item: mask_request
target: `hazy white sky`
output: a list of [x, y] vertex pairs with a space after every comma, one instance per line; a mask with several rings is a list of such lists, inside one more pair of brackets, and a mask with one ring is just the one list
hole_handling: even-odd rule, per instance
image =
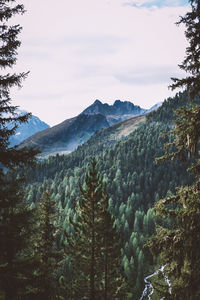
[[177, 27], [174, 23], [189, 9], [186, 0], [90, 0], [25, 0], [26, 15], [16, 17], [18, 22], [23, 26], [23, 31], [20, 37], [22, 44], [19, 51], [18, 61], [16, 67], [16, 71], [23, 71], [30, 70], [30, 74], [20, 90], [13, 90], [12, 95], [14, 103], [36, 115], [49, 124], [53, 125], [78, 114], [86, 107], [91, 104], [97, 99], [111, 104], [117, 99], [130, 101], [145, 108], [149, 108], [156, 103], [162, 101], [172, 94], [168, 87], [171, 77], [180, 76], [180, 71], [177, 65], [182, 62], [187, 44], [185, 39], [183, 26]]

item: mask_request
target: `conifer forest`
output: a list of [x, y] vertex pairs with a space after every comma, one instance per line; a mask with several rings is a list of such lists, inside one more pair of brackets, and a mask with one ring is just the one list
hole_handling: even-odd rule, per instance
[[21, 44], [20, 35], [23, 28], [10, 22], [17, 14], [22, 19], [26, 7], [14, 0], [0, 0], [0, 192], [0, 300], [144, 300], [148, 299], [157, 300], [200, 300], [200, 294], [200, 147], [200, 0], [189, 0], [190, 10], [176, 22], [185, 26], [185, 37], [188, 43], [184, 59], [178, 67], [188, 75], [182, 78], [172, 78], [170, 89], [177, 91], [176, 96], [167, 98], [157, 109], [147, 113], [130, 134], [119, 139], [109, 139], [115, 132], [115, 127], [103, 128], [97, 131], [86, 141], [69, 154], [58, 154], [44, 158], [40, 157], [40, 148], [10, 145], [10, 139], [15, 133], [19, 125], [26, 123], [31, 117], [31, 113], [17, 115], [18, 106], [13, 105], [11, 94], [12, 87], [22, 87], [29, 72], [14, 73], [13, 68], [17, 61], [18, 50]]

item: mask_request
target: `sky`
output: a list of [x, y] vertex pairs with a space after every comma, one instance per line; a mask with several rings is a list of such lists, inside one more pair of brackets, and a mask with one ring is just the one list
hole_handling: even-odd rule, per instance
[[144, 108], [148, 108], [174, 94], [168, 88], [171, 82], [171, 77], [183, 77], [178, 65], [183, 61], [187, 44], [184, 34], [184, 28], [174, 24], [189, 10], [188, 1], [184, 0], [73, 0], [24, 0], [27, 12], [22, 16], [16, 16], [12, 22], [19, 23], [23, 28], [20, 37], [22, 44], [19, 50], [18, 60], [14, 70], [18, 72], [30, 71], [29, 77], [25, 80], [21, 89], [13, 88], [11, 94], [14, 105], [31, 112], [47, 123], [52, 126], [77, 115], [97, 99], [104, 103], [113, 104], [115, 100], [130, 101]]

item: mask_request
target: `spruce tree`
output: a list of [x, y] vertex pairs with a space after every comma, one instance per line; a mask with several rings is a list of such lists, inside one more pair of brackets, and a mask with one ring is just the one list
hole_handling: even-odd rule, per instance
[[26, 204], [24, 200], [24, 196], [21, 190], [21, 180], [14, 178], [10, 175], [7, 180], [1, 181], [0, 196], [0, 291], [4, 300], [17, 300], [34, 299], [35, 292], [34, 279], [35, 281], [34, 271], [36, 264], [32, 249], [30, 237], [35, 234], [35, 221], [34, 212]]
[[35, 255], [38, 261], [38, 265], [36, 269], [37, 279], [37, 299], [46, 300], [52, 300], [59, 299], [58, 271], [60, 267], [61, 261], [63, 257], [62, 252], [59, 248], [58, 241], [59, 228], [56, 224], [58, 221], [58, 214], [55, 201], [51, 200], [48, 190], [43, 194], [36, 208], [38, 219], [37, 234], [34, 238], [35, 250]]
[[103, 268], [102, 272], [103, 276], [103, 288], [102, 299], [106, 300], [125, 299], [127, 286], [125, 282], [125, 277], [123, 274], [124, 270], [120, 267], [121, 255], [121, 249], [122, 245], [121, 241], [120, 236], [114, 224], [114, 218], [110, 213], [108, 209], [108, 196], [105, 189], [104, 194], [103, 211], [102, 217], [103, 233], [102, 231], [103, 240], [102, 255], [103, 259], [102, 264]]
[[190, 95], [192, 99], [196, 96], [200, 96], [199, 91], [200, 93], [200, 53], [199, 49], [200, 43], [200, 5], [199, 0], [188, 0], [191, 5], [191, 11], [187, 12], [185, 16], [181, 17], [180, 21], [176, 24], [184, 24], [186, 29], [185, 31], [185, 35], [189, 43], [188, 47], [186, 49], [186, 55], [183, 61], [179, 66], [183, 70], [189, 75], [184, 78], [180, 79], [176, 78], [172, 78], [173, 82], [174, 82], [171, 86], [172, 90], [181, 87], [186, 88]]
[[80, 187], [82, 197], [76, 206], [77, 222], [71, 221], [73, 228], [73, 233], [70, 237], [67, 233], [67, 246], [66, 244], [67, 253], [71, 259], [73, 270], [73, 277], [69, 288], [73, 290], [70, 294], [70, 299], [88, 299], [92, 300], [109, 299], [121, 299], [123, 279], [122, 271], [120, 269], [121, 252], [120, 251], [120, 238], [113, 225], [113, 220], [108, 211], [108, 198], [103, 180], [98, 173], [96, 165], [98, 163], [93, 158], [88, 172], [86, 173], [84, 185]]
[[[0, 19], [1, 23], [0, 28], [0, 39], [1, 43], [0, 52], [0, 68], [4, 71], [5, 75], [0, 75], [0, 163], [5, 166], [8, 167], [18, 166], [29, 161], [32, 161], [34, 155], [37, 151], [23, 149], [19, 149], [15, 147], [9, 149], [9, 140], [10, 136], [14, 134], [18, 124], [21, 123], [26, 122], [30, 116], [30, 114], [19, 116], [16, 111], [17, 107], [12, 105], [11, 106], [10, 89], [15, 86], [20, 87], [22, 86], [22, 81], [27, 77], [28, 73], [10, 74], [8, 69], [12, 68], [16, 64], [17, 50], [21, 43], [18, 39], [18, 35], [22, 28], [18, 25], [7, 25], [8, 21], [16, 14], [24, 14], [24, 5], [14, 5], [15, 1], [11, 0], [0, 0]], [[16, 124], [10, 130], [8, 127], [8, 123]]]
[[[199, 250], [200, 244], [199, 226], [200, 210], [200, 184], [199, 177], [200, 167], [199, 152], [200, 126], [200, 106], [193, 103], [176, 111], [178, 117], [175, 123], [175, 128], [171, 131], [175, 137], [173, 142], [166, 145], [167, 151], [165, 155], [157, 160], [164, 160], [168, 159], [172, 161], [176, 158], [180, 158], [182, 162], [192, 157], [193, 164], [191, 168], [195, 176], [195, 180], [194, 185], [178, 188], [176, 194], [161, 200], [155, 206], [158, 219], [167, 220], [157, 227], [157, 234], [147, 243], [151, 250], [156, 257], [160, 254], [161, 263], [166, 266], [166, 271], [171, 282], [171, 294], [166, 288], [160, 293], [167, 299], [171, 299], [180, 300], [184, 298], [190, 300], [195, 300], [200, 298], [200, 290], [199, 286], [200, 274], [198, 266], [200, 261], [200, 254]], [[200, 88], [200, 50], [200, 4], [198, 0], [190, 0], [192, 10], [185, 15], [179, 22], [186, 25], [186, 36], [189, 42], [189, 46], [186, 50], [187, 56], [179, 67], [192, 75], [182, 79], [173, 79], [172, 88], [182, 87], [186, 87], [189, 94], [190, 100], [194, 100], [199, 104]]]
[[178, 189], [177, 194], [166, 198], [158, 202], [155, 207], [157, 213], [157, 217], [163, 220], [170, 220], [171, 226], [164, 225], [157, 227], [157, 235], [153, 237], [148, 243], [151, 250], [156, 257], [160, 256], [162, 264], [166, 266], [165, 270], [170, 279], [172, 290], [169, 294], [169, 289], [165, 287], [164, 291], [160, 291], [162, 298], [164, 295], [166, 299], [182, 300], [180, 299], [195, 300], [200, 299], [200, 285], [199, 287], [200, 271], [199, 267], [200, 259], [199, 249], [200, 247], [200, 226], [199, 222], [200, 214], [200, 183], [198, 182], [191, 186], [182, 187]]
[[[0, 67], [4, 75], [0, 75], [0, 239], [0, 289], [5, 300], [30, 299], [34, 293], [34, 289], [31, 285], [33, 273], [33, 259], [29, 241], [29, 237], [34, 230], [33, 221], [34, 213], [25, 204], [23, 193], [20, 191], [21, 187], [21, 180], [12, 175], [9, 170], [14, 169], [23, 165], [34, 161], [35, 150], [19, 149], [15, 147], [9, 148], [9, 137], [14, 134], [18, 124], [27, 121], [29, 114], [20, 117], [16, 112], [17, 107], [11, 105], [10, 90], [13, 86], [21, 87], [22, 82], [26, 77], [28, 73], [10, 74], [9, 69], [13, 67], [16, 62], [17, 50], [20, 45], [18, 38], [21, 28], [19, 25], [9, 25], [9, 20], [16, 14], [24, 14], [24, 9], [23, 5], [17, 4], [12, 0], [0, 0], [0, 45]], [[8, 123], [13, 122], [13, 128], [8, 128]]]

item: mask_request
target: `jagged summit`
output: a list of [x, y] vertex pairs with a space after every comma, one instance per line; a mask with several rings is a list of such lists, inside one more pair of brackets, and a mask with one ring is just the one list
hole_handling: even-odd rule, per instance
[[146, 113], [147, 111], [139, 106], [135, 106], [132, 102], [127, 101], [115, 100], [113, 105], [110, 105], [106, 103], [103, 103], [98, 99], [94, 101], [94, 103], [87, 108], [81, 113], [84, 114], [95, 114], [99, 113], [105, 116], [107, 119], [110, 125], [114, 124], [114, 123], [125, 120], [134, 116], [140, 115]]
[[94, 102], [95, 105], [101, 104], [103, 103], [99, 100], [97, 98]]
[[[80, 114], [74, 118], [68, 119], [57, 125], [42, 131], [33, 135], [24, 141], [20, 146], [28, 146], [26, 147], [34, 146], [39, 147], [43, 154], [41, 156], [55, 155], [57, 153], [67, 153], [76, 149], [80, 145], [87, 141], [95, 132], [119, 122], [129, 119], [131, 121], [120, 125], [121, 130], [117, 129], [118, 133], [111, 136], [124, 136], [132, 131], [136, 123], [144, 121], [145, 117], [144, 114], [149, 111], [135, 105], [131, 102], [127, 101], [115, 100], [112, 106], [106, 103], [103, 103], [97, 99], [88, 107]], [[137, 120], [131, 120], [134, 116]], [[115, 131], [115, 126], [111, 129]]]

